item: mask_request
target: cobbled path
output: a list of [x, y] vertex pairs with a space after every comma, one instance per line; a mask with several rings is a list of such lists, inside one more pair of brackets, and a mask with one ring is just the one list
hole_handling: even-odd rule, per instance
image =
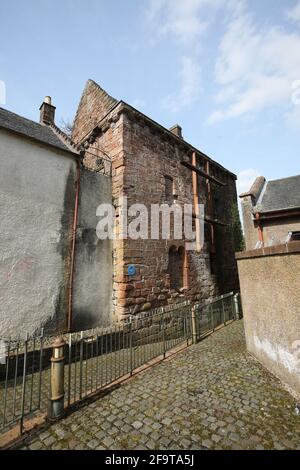
[[295, 414], [295, 401], [276, 379], [246, 352], [242, 320], [219, 330], [199, 343], [137, 376], [132, 380], [103, 397], [73, 413], [58, 423], [50, 425], [27, 439], [19, 448], [28, 449], [129, 449], [171, 450], [202, 449], [300, 449], [300, 417]]

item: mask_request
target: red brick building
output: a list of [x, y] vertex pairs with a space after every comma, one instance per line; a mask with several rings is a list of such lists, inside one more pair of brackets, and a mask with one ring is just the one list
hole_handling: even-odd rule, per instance
[[[180, 126], [175, 126], [168, 130], [139, 111], [122, 101], [118, 101], [111, 97], [94, 82], [89, 80], [86, 85], [75, 118], [72, 139], [84, 151], [83, 166], [97, 172], [103, 171], [104, 161], [111, 160], [112, 201], [118, 211], [118, 196], [125, 195], [128, 199], [128, 206], [135, 203], [143, 203], [150, 209], [151, 204], [162, 204], [174, 198], [180, 205], [201, 203], [205, 204], [205, 233], [204, 248], [200, 251], [185, 251], [185, 240], [134, 240], [130, 239], [113, 241], [113, 287], [112, 292], [113, 312], [118, 318], [187, 298], [194, 300], [206, 299], [220, 293], [224, 293], [238, 288], [238, 281], [234, 250], [234, 242], [232, 226], [232, 210], [237, 201], [236, 186], [236, 176], [185, 141], [182, 137]], [[135, 265], [136, 271], [131, 277], [128, 273], [128, 265]]]

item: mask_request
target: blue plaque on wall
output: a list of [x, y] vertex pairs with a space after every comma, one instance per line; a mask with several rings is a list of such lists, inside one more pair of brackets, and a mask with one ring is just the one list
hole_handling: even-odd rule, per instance
[[134, 276], [136, 273], [136, 269], [135, 265], [129, 265], [127, 269], [128, 275], [130, 276]]

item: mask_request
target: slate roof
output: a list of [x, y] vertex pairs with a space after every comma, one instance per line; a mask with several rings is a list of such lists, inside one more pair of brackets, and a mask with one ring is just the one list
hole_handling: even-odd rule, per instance
[[291, 177], [267, 182], [265, 187], [263, 190], [262, 196], [257, 205], [256, 210], [261, 213], [300, 208], [300, 175]]
[[63, 139], [60, 139], [56, 133], [48, 126], [40, 124], [18, 115], [5, 109], [0, 108], [0, 127], [23, 135], [64, 151], [75, 153], [64, 143]]

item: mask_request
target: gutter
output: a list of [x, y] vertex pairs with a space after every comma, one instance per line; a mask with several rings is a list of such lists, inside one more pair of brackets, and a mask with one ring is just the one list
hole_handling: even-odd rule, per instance
[[255, 218], [258, 214], [260, 220], [265, 220], [281, 218], [286, 217], [291, 217], [300, 216], [300, 208], [293, 208], [287, 209], [289, 208], [285, 209], [284, 209], [266, 212], [260, 212], [256, 211], [254, 214]]

